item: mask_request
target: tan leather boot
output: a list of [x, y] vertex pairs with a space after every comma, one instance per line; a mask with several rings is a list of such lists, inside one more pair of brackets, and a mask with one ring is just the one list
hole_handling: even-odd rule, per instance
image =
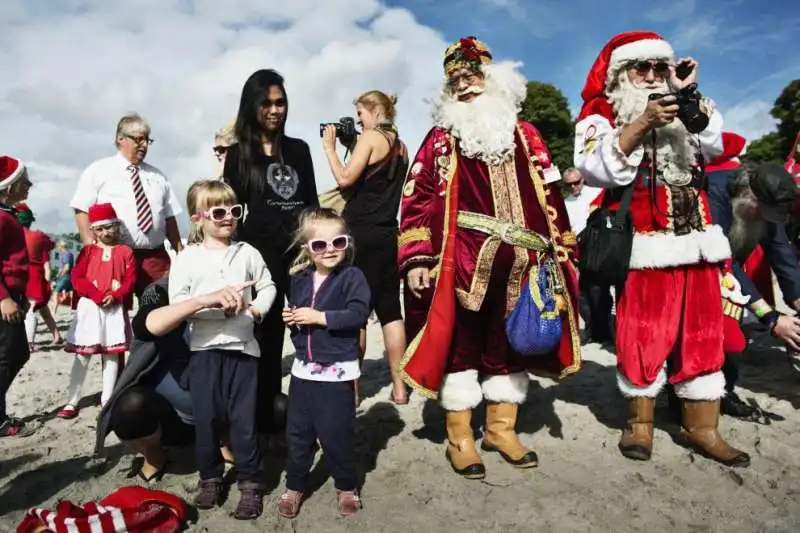
[[518, 411], [518, 405], [514, 403], [486, 403], [486, 418], [485, 433], [482, 442], [482, 449], [486, 451], [496, 451], [509, 463], [518, 468], [530, 468], [538, 466], [538, 457], [536, 453], [524, 447], [520, 442], [515, 430]]
[[718, 431], [718, 425], [720, 413], [720, 400], [708, 401], [683, 400], [683, 429], [681, 434], [688, 444], [700, 453], [727, 466], [740, 467], [750, 466], [750, 458], [748, 454], [732, 447], [721, 436]]
[[619, 448], [623, 456], [635, 460], [649, 460], [651, 456], [653, 443], [653, 424], [655, 404], [655, 398], [640, 397], [628, 398], [628, 405], [629, 413], [627, 427], [623, 431], [619, 444]]
[[472, 410], [446, 411], [447, 443], [446, 456], [455, 472], [469, 479], [481, 479], [485, 477], [485, 468], [475, 447], [474, 434], [471, 425]]

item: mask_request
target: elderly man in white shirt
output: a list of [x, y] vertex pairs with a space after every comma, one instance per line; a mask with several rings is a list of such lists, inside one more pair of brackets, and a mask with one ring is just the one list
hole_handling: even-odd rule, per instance
[[574, 168], [570, 168], [565, 173], [563, 177], [563, 191], [567, 213], [570, 221], [571, 228], [576, 235], [582, 231], [586, 225], [588, 217], [591, 211], [592, 203], [602, 192], [601, 188], [587, 186], [581, 172]]
[[122, 241], [134, 250], [138, 266], [136, 288], [136, 293], [139, 297], [149, 284], [167, 274], [170, 264], [170, 258], [165, 248], [165, 240], [168, 240], [174, 250], [180, 252], [183, 248], [176, 217], [182, 210], [167, 179], [159, 169], [144, 162], [151, 142], [149, 124], [139, 114], [129, 114], [120, 119], [117, 126], [115, 142], [118, 152], [113, 156], [95, 161], [82, 174], [70, 205], [74, 209], [78, 229], [85, 244], [94, 242], [94, 236], [88, 222], [88, 210], [92, 204], [108, 202], [112, 204], [122, 223]]

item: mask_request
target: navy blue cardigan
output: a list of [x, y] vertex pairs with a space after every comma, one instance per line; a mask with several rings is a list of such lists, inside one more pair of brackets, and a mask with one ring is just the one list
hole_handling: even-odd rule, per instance
[[300, 326], [291, 328], [291, 338], [296, 350], [296, 357], [302, 361], [312, 361], [324, 364], [347, 361], [357, 360], [359, 355], [359, 342], [360, 330], [365, 328], [370, 312], [370, 291], [364, 274], [357, 267], [347, 266], [335, 270], [323, 281], [315, 296], [313, 277], [314, 271], [311, 267], [291, 277], [289, 305], [296, 308], [311, 307], [325, 313], [327, 326]]

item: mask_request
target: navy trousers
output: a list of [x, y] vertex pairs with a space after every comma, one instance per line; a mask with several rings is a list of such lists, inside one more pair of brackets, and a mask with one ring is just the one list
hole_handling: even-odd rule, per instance
[[337, 490], [350, 491], [359, 488], [355, 463], [355, 399], [353, 382], [326, 382], [305, 380], [292, 376], [288, 396], [287, 439], [286, 484], [287, 489], [305, 493], [308, 474], [312, 466], [315, 452], [315, 440], [319, 438], [327, 464]]
[[239, 483], [264, 485], [263, 465], [256, 427], [256, 409], [259, 359], [238, 351], [218, 350], [192, 352], [189, 367], [189, 381], [192, 400], [196, 439], [195, 448], [197, 465], [201, 480], [222, 479], [224, 472], [224, 463], [219, 449], [222, 436], [220, 430], [227, 421], [229, 425], [229, 442], [234, 458]]

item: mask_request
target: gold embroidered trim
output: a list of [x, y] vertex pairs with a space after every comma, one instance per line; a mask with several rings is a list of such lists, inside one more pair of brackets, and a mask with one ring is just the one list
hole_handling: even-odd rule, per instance
[[[417, 349], [423, 335], [427, 329], [428, 324], [427, 320], [419, 332], [409, 344], [399, 364], [399, 373], [402, 380], [420, 394], [424, 397], [431, 399], [437, 399], [439, 395], [438, 391], [434, 391], [427, 388], [418, 383], [409, 376], [404, 370], [404, 368], [412, 358]], [[450, 190], [452, 182], [452, 178], [456, 172], [457, 160], [454, 156], [447, 172], [445, 195], [444, 227], [443, 231], [442, 250], [438, 257], [437, 263], [432, 271], [440, 272], [444, 251], [444, 246], [446, 245], [449, 232], [447, 225], [449, 218], [449, 214], [451, 207], [451, 199]], [[434, 293], [433, 298], [436, 298], [439, 290], [438, 284], [434, 284]], [[452, 148], [452, 140], [447, 133], [448, 141]]]
[[738, 321], [740, 321], [743, 315], [743, 308], [739, 305], [734, 303], [729, 300], [723, 300], [723, 315], [733, 318]]
[[[565, 298], [567, 305], [567, 320], [571, 339], [573, 358], [572, 364], [562, 370], [559, 378], [564, 378], [577, 372], [581, 366], [581, 350], [579, 328], [579, 321], [571, 299]], [[546, 212], [546, 198], [541, 166], [533, 162], [525, 133], [519, 125], [517, 127], [518, 133], [529, 161], [529, 170], [534, 186], [538, 202], [542, 210]], [[567, 287], [563, 270], [569, 264], [558, 257], [556, 273], [562, 286]], [[555, 243], [559, 233], [548, 216], [548, 227], [551, 238]]]
[[464, 289], [456, 288], [456, 293], [459, 302], [465, 309], [476, 312], [480, 310], [485, 297], [491, 275], [494, 259], [497, 252], [502, 241], [498, 238], [489, 236], [483, 243], [476, 259], [475, 270], [473, 274], [470, 286], [469, 291], [465, 291]]
[[398, 239], [398, 247], [402, 247], [414, 241], [431, 241], [432, 231], [428, 228], [413, 228], [403, 232]]
[[565, 246], [573, 246], [577, 245], [577, 238], [574, 232], [570, 231], [562, 233], [562, 244]]

